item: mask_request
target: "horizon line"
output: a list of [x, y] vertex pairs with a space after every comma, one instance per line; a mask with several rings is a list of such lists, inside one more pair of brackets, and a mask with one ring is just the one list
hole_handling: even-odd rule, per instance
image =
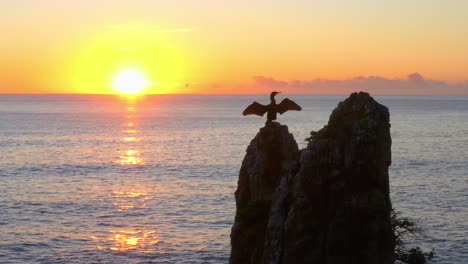
[[[78, 96], [107, 96], [130, 97], [159, 96], [232, 96], [255, 95], [268, 95], [269, 91], [265, 93], [201, 93], [173, 93], [161, 94], [153, 93], [132, 95], [132, 94], [105, 93], [0, 93], [0, 96], [42, 96], [40, 95], [51, 96], [69, 95]], [[468, 96], [468, 94], [400, 94], [372, 93], [365, 91], [354, 91], [349, 93], [324, 94], [304, 93], [283, 93], [281, 94], [296, 95], [326, 96], [347, 96], [353, 93], [366, 92], [373, 96], [427, 96], [431, 97], [440, 96]]]

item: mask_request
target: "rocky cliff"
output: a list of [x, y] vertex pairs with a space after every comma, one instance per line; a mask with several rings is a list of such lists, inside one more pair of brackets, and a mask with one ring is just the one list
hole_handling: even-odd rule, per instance
[[299, 152], [295, 140], [286, 127], [277, 123], [270, 123], [263, 127], [249, 145], [239, 175], [238, 188], [235, 194], [237, 210], [231, 236], [232, 249], [230, 263], [325, 263], [344, 263], [355, 264], [359, 263], [380, 264], [393, 263], [394, 240], [390, 220], [391, 203], [389, 195], [389, 181], [388, 168], [391, 163], [391, 144], [389, 114], [388, 109], [374, 100], [368, 93], [354, 93], [337, 106], [325, 127], [312, 135], [308, 147]]

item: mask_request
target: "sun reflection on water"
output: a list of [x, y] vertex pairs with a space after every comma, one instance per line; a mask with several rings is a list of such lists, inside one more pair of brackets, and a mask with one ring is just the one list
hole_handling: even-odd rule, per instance
[[146, 200], [148, 199], [146, 196], [147, 192], [127, 191], [115, 191], [113, 192], [114, 200], [113, 205], [117, 207], [119, 212], [124, 212], [130, 209], [137, 208], [146, 208]]
[[[113, 229], [109, 231], [113, 234], [109, 239], [111, 245], [107, 249], [117, 252], [125, 252], [135, 250], [144, 253], [149, 253], [156, 252], [155, 245], [159, 243], [159, 238], [155, 231], [136, 228], [129, 228], [125, 229]], [[138, 188], [133, 190], [117, 190], [112, 192], [114, 199], [113, 205], [117, 207], [119, 212], [124, 212], [128, 210], [134, 210], [138, 208], [145, 208], [148, 194], [147, 191]]]
[[135, 137], [124, 137], [123, 136], [122, 141], [128, 142], [132, 142], [137, 141], [137, 138]]
[[[147, 208], [148, 194], [147, 189], [133, 186], [122, 185], [111, 191], [112, 204], [120, 215], [122, 219], [119, 225], [109, 229], [107, 234], [93, 235], [88, 237], [95, 242], [98, 250], [122, 253], [135, 251], [139, 253], [153, 253], [157, 250], [156, 246], [160, 240], [158, 235], [154, 228], [141, 227], [132, 222], [129, 212], [140, 212]], [[144, 163], [142, 155], [139, 149], [140, 138], [138, 136], [138, 116], [135, 100], [128, 100], [127, 105], [126, 112], [123, 117], [124, 121], [122, 125], [122, 134], [120, 138], [120, 143], [118, 151], [118, 158], [117, 163], [124, 165], [139, 165]], [[128, 225], [122, 225], [122, 223], [128, 223]]]
[[136, 133], [136, 130], [134, 129], [128, 129], [123, 132], [127, 134], [132, 134]]
[[140, 253], [153, 253], [157, 252], [157, 245], [160, 241], [156, 231], [154, 230], [145, 230], [136, 228], [134, 229], [120, 229], [110, 230], [111, 235], [105, 239], [101, 239], [96, 236], [89, 236], [92, 240], [98, 243], [97, 249], [102, 251], [109, 250], [114, 252], [118, 252], [122, 253], [127, 252], [136, 251]]
[[137, 116], [136, 101], [130, 100], [127, 102], [127, 106], [126, 119], [124, 125], [123, 135], [120, 139], [124, 144], [119, 151], [119, 160], [116, 162], [122, 165], [140, 165], [144, 163], [144, 161], [139, 150], [138, 150], [136, 145], [130, 143], [135, 143], [140, 141], [137, 135], [136, 123]]
[[125, 150], [120, 157], [119, 163], [123, 165], [136, 165], [141, 164], [143, 163], [143, 159], [140, 156], [140, 152], [137, 150]]
[[136, 229], [134, 230], [111, 230], [114, 236], [110, 239], [113, 245], [109, 247], [110, 250], [118, 252], [125, 252], [133, 250], [137, 250], [144, 253], [149, 253], [156, 252], [156, 248], [155, 246], [160, 242], [155, 230], [142, 230]]
[[132, 113], [136, 112], [136, 109], [134, 105], [129, 105], [127, 108], [127, 112]]
[[121, 191], [114, 191], [113, 193], [116, 197], [133, 198], [143, 196], [147, 194], [144, 192], [135, 192], [131, 191], [127, 192]]

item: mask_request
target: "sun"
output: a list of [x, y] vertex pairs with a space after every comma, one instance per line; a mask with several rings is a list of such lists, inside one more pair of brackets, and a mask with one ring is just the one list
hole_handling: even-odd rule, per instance
[[140, 71], [136, 69], [127, 69], [119, 72], [114, 76], [113, 81], [113, 88], [120, 93], [125, 94], [138, 94], [142, 92], [145, 88], [151, 84], [146, 78], [144, 74]]

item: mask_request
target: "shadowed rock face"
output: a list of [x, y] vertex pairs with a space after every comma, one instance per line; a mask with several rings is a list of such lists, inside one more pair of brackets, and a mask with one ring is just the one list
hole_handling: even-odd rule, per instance
[[238, 187], [235, 193], [236, 201], [236, 213], [235, 222], [232, 228], [231, 239], [232, 249], [230, 263], [261, 263], [263, 256], [265, 236], [265, 232], [268, 221], [271, 203], [281, 179], [283, 177], [287, 176], [296, 165], [298, 153], [297, 143], [289, 132], [287, 127], [275, 122], [270, 122], [265, 125], [251, 142], [247, 149], [242, 165], [239, 176]]
[[236, 196], [237, 212], [231, 236], [231, 263], [365, 263], [380, 264], [393, 263], [394, 239], [390, 222], [391, 201], [389, 195], [389, 183], [388, 168], [391, 163], [391, 140], [388, 108], [378, 103], [366, 93], [354, 93], [333, 111], [327, 126], [317, 132], [312, 141], [301, 153], [296, 162], [297, 145], [285, 127], [273, 122], [274, 126], [262, 128], [249, 146], [241, 168]]

